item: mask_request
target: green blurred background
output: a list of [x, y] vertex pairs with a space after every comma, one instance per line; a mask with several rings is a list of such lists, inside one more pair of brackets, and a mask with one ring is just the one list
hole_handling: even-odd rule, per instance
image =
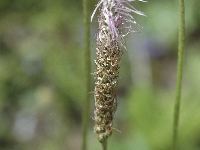
[[[81, 121], [85, 88], [84, 81], [84, 60], [83, 39], [84, 35], [83, 24], [82, 0], [0, 0], [0, 150], [81, 150]], [[131, 2], [133, 6], [146, 13], [147, 17], [138, 16], [133, 14], [136, 20], [143, 28], [140, 33], [134, 33], [126, 37], [127, 49], [122, 58], [118, 88], [118, 108], [115, 117], [113, 134], [109, 139], [108, 150], [170, 150], [172, 143], [173, 113], [175, 94], [178, 28], [178, 0], [174, 1], [158, 0], [149, 0], [148, 3]], [[200, 150], [200, 144], [200, 51], [200, 19], [199, 0], [186, 1], [186, 49], [184, 59], [184, 67], [179, 139], [180, 150]], [[89, 122], [88, 145], [88, 150], [100, 150], [101, 148], [96, 136], [93, 132], [93, 119], [94, 101], [92, 93], [91, 94], [91, 106]], [[98, 26], [96, 14], [91, 25], [91, 61], [92, 73], [95, 68], [94, 62], [95, 56], [95, 36]], [[94, 9], [97, 0], [90, 0], [90, 15]], [[91, 74], [92, 85], [91, 93], [95, 84]]]

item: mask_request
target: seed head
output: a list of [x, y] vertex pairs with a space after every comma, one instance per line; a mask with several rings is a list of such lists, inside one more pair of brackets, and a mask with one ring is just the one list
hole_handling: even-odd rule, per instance
[[[96, 35], [97, 46], [96, 50], [97, 58], [95, 61], [96, 69], [94, 73], [95, 83], [94, 97], [95, 99], [95, 108], [94, 115], [95, 123], [94, 132], [97, 133], [99, 141], [101, 142], [107, 138], [112, 134], [112, 126], [113, 122], [114, 114], [117, 108], [117, 104], [116, 89], [118, 81], [117, 79], [119, 75], [118, 71], [121, 58], [123, 53], [122, 49], [125, 48], [124, 43], [124, 36], [132, 32], [137, 32], [132, 29], [132, 25], [135, 25], [139, 30], [139, 26], [131, 15], [132, 12], [141, 15], [145, 15], [143, 13], [137, 10], [132, 6], [128, 3], [136, 0], [100, 0], [95, 9], [91, 17], [91, 21], [95, 13], [99, 7], [100, 13], [98, 19], [99, 26], [98, 31]], [[138, 0], [144, 2], [146, 1], [140, 0]]]

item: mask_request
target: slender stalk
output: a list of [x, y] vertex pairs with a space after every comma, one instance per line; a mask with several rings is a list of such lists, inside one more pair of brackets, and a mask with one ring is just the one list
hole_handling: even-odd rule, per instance
[[105, 139], [102, 143], [102, 150], [107, 150], [107, 139]]
[[88, 7], [89, 3], [88, 0], [83, 0], [83, 5], [84, 23], [84, 40], [85, 62], [85, 78], [86, 84], [85, 82], [86, 88], [86, 92], [84, 101], [83, 106], [83, 118], [82, 125], [83, 129], [82, 138], [82, 150], [86, 150], [87, 148], [87, 132], [88, 124], [89, 112], [90, 98], [89, 94], [90, 88], [90, 74], [91, 70], [90, 65], [90, 24]]
[[174, 121], [173, 138], [173, 150], [177, 150], [178, 148], [178, 128], [180, 112], [181, 94], [182, 77], [183, 69], [183, 55], [184, 51], [185, 35], [185, 15], [184, 0], [179, 0], [179, 18], [180, 16], [179, 23], [179, 38], [178, 55], [178, 63], [177, 76], [176, 91], [176, 95], [174, 111]]

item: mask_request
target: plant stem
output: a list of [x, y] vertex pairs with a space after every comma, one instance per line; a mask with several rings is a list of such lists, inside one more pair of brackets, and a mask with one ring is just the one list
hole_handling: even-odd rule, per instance
[[82, 150], [86, 150], [87, 148], [87, 134], [88, 122], [89, 114], [90, 98], [89, 94], [90, 88], [90, 74], [91, 70], [90, 65], [90, 25], [89, 14], [89, 10], [88, 6], [89, 4], [88, 0], [83, 0], [83, 5], [84, 23], [84, 46], [85, 56], [84, 54], [85, 60], [85, 80], [86, 90], [85, 97], [83, 105], [83, 113], [82, 120], [83, 118], [82, 125], [83, 129], [82, 136]]
[[102, 143], [102, 150], [107, 150], [107, 139], [104, 139]]
[[177, 150], [178, 148], [178, 129], [179, 119], [180, 111], [181, 93], [182, 78], [183, 68], [183, 55], [184, 51], [185, 37], [185, 15], [184, 0], [179, 0], [179, 34], [179, 38], [178, 55], [178, 63], [177, 76], [176, 91], [176, 95], [174, 111], [174, 121], [173, 138], [173, 150]]

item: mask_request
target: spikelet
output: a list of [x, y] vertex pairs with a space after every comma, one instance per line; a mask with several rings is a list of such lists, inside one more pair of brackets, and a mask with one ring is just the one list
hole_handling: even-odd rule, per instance
[[95, 101], [95, 107], [94, 116], [95, 122], [94, 131], [98, 136], [98, 140], [101, 142], [109, 137], [112, 133], [112, 126], [113, 122], [114, 114], [117, 108], [116, 87], [117, 87], [119, 72], [118, 73], [121, 57], [123, 53], [123, 49], [126, 49], [124, 45], [124, 36], [131, 32], [135, 32], [130, 25], [136, 25], [137, 29], [139, 26], [131, 15], [130, 13], [133, 12], [140, 15], [144, 15], [143, 13], [137, 10], [128, 3], [135, 0], [101, 0], [97, 5], [91, 17], [91, 21], [97, 9], [99, 8], [100, 12], [98, 19], [99, 26], [98, 31], [96, 35], [96, 45], [97, 43], [96, 53], [97, 57], [95, 61], [96, 69], [94, 73], [95, 83], [94, 95]]

